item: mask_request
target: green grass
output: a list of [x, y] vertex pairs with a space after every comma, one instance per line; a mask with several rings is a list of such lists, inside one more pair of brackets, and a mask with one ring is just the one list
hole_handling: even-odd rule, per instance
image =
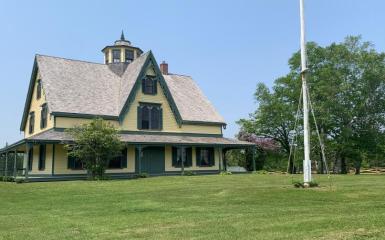
[[[0, 239], [160, 239], [334, 239], [385, 239], [385, 175], [367, 176], [332, 176], [332, 188], [325, 176], [315, 176], [322, 187], [311, 189], [296, 189], [291, 185], [291, 176], [246, 174], [248, 175], [161, 177], [144, 179], [94, 182], [84, 181], [20, 184], [8, 183], [0, 183]], [[298, 174], [295, 180], [301, 180]]]

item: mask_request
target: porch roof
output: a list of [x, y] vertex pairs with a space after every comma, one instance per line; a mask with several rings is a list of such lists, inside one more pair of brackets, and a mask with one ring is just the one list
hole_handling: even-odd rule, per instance
[[[134, 144], [149, 145], [169, 144], [178, 145], [210, 145], [228, 147], [236, 148], [251, 147], [255, 146], [255, 144], [249, 142], [237, 140], [238, 139], [225, 138], [219, 135], [208, 135], [190, 134], [166, 133], [168, 134], [160, 133], [147, 133], [123, 132], [119, 133], [121, 140], [127, 144], [136, 145]], [[34, 143], [43, 142], [62, 143], [69, 142], [73, 141], [72, 137], [62, 129], [51, 129], [25, 139], [26, 142]]]

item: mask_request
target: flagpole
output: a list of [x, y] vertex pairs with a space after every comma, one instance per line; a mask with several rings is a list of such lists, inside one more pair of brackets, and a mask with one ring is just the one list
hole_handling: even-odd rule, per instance
[[310, 135], [309, 137], [310, 131], [309, 120], [308, 97], [308, 91], [306, 75], [307, 70], [306, 57], [306, 51], [305, 28], [304, 4], [304, 0], [300, 0], [300, 11], [301, 33], [301, 71], [303, 99], [303, 115], [304, 137], [304, 158], [303, 163], [304, 183], [307, 184], [312, 180], [311, 172], [310, 149]]

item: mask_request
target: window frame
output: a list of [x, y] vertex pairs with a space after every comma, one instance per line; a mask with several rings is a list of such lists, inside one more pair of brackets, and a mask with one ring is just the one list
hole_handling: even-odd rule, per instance
[[[126, 63], [132, 63], [130, 62], [134, 61], [134, 50], [129, 49], [125, 49], [125, 53], [124, 51], [125, 55], [125, 59], [124, 59]], [[131, 54], [132, 58], [128, 59], [127, 56], [128, 54], [126, 53], [130, 52], [132, 55]]]
[[[127, 168], [127, 148], [123, 148], [125, 149], [122, 149], [121, 154], [109, 160], [108, 164], [107, 169], [122, 169]], [[119, 161], [119, 164], [117, 165], [121, 165], [118, 167], [110, 167], [111, 161]]]
[[48, 117], [48, 108], [46, 103], [45, 102], [42, 106], [41, 104], [41, 114], [40, 125], [40, 129], [43, 129], [47, 127]]
[[[112, 49], [112, 63], [120, 63], [121, 61], [121, 49]], [[120, 53], [118, 54], [118, 58], [115, 58], [115, 54], [113, 53], [117, 53], [116, 52]]]
[[[138, 124], [138, 130], [146, 130], [159, 131], [163, 129], [163, 109], [161, 104], [151, 103], [145, 103], [139, 102], [138, 110], [137, 114]], [[158, 118], [157, 125], [158, 125], [155, 129], [153, 126], [153, 108], [156, 108], [158, 112]], [[148, 119], [144, 119], [144, 114], [146, 113], [145, 111], [148, 111]], [[147, 126], [147, 120], [148, 122], [148, 128], [144, 128], [144, 125]], [[144, 121], [146, 121], [145, 125]], [[146, 110], [144, 111], [145, 108]]]
[[34, 133], [35, 121], [35, 113], [33, 110], [31, 113], [30, 111], [29, 117], [29, 121], [28, 132], [29, 134], [33, 134]]
[[39, 100], [41, 98], [42, 94], [42, 86], [41, 79], [39, 79], [37, 80], [36, 93], [36, 100]]
[[143, 78], [142, 79], [142, 93], [148, 95], [156, 95], [157, 93], [157, 83], [158, 81], [156, 77], [155, 76], [151, 76], [147, 75]]
[[[172, 166], [175, 168], [181, 168], [182, 164], [181, 163], [180, 157], [182, 157], [184, 163], [184, 167], [187, 168], [193, 167], [192, 166], [192, 147], [183, 147], [173, 146], [172, 149]], [[182, 154], [182, 148], [184, 148], [185, 149], [184, 154], [183, 156], [179, 156]]]
[[45, 170], [46, 160], [46, 145], [44, 144], [40, 144], [39, 147], [39, 156], [38, 169], [39, 171], [43, 171]]
[[[81, 159], [74, 157], [70, 155], [71, 150], [68, 150], [67, 153], [67, 168], [73, 170], [84, 170], [84, 165]], [[72, 162], [74, 164], [69, 164]]]
[[[215, 149], [212, 147], [198, 147], [194, 150], [196, 150], [196, 165], [199, 167], [210, 167], [215, 166]], [[207, 154], [207, 164], [202, 164], [202, 158], [205, 154], [206, 152]]]
[[33, 161], [33, 153], [34, 151], [32, 146], [28, 151], [28, 164], [27, 168], [28, 166], [28, 171], [32, 171]]

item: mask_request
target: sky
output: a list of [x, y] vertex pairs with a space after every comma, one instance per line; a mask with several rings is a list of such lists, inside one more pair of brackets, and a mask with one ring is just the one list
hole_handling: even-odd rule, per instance
[[[262, 82], [271, 87], [275, 79], [288, 73], [288, 60], [294, 52], [299, 49], [299, 0], [239, 0], [235, 1], [219, 0], [166, 0], [128, 1], [118, 0], [110, 1], [86, 0], [46, 1], [36, 0], [32, 1], [0, 0], [0, 54], [1, 83], [0, 88], [0, 146], [22, 139], [23, 135], [19, 130], [35, 53], [103, 63], [102, 48], [118, 39], [123, 29], [127, 40], [145, 51], [152, 50], [159, 64], [163, 60], [169, 62], [169, 72], [192, 76], [212, 103], [225, 119], [228, 125], [223, 135], [233, 138], [239, 129], [236, 121], [241, 118], [245, 118], [258, 107], [252, 96], [258, 83]], [[305, 0], [307, 41], [314, 41], [323, 46], [336, 42], [341, 42], [348, 35], [362, 35], [363, 39], [372, 42], [378, 51], [385, 51], [385, 0]]]

